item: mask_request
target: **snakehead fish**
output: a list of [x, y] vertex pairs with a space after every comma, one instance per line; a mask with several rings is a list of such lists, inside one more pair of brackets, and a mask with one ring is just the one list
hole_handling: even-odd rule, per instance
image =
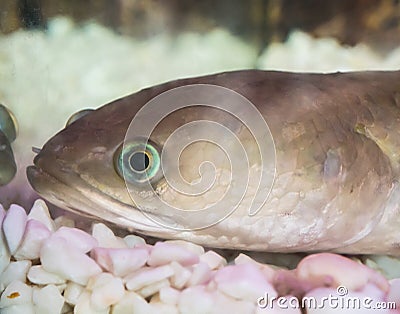
[[[112, 222], [140, 233], [166, 238], [182, 239], [213, 247], [280, 252], [332, 251], [344, 253], [379, 253], [396, 255], [400, 253], [399, 171], [400, 167], [400, 72], [367, 72], [311, 74], [246, 70], [178, 80], [151, 87], [112, 102], [86, 114], [68, 125], [45, 144], [27, 171], [28, 179], [35, 190], [48, 201], [66, 209]], [[141, 127], [151, 129], [147, 138], [136, 132]], [[199, 99], [189, 97], [190, 92], [197, 92], [196, 86], [203, 91]], [[173, 110], [175, 100], [179, 103], [188, 101], [188, 105], [180, 106]], [[135, 119], [144, 107], [146, 112]]]

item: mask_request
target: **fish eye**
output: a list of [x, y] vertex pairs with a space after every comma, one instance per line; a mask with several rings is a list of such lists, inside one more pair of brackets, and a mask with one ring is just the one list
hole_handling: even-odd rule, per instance
[[138, 140], [133, 142], [122, 144], [117, 150], [114, 159], [115, 168], [120, 177], [126, 180], [130, 183], [139, 184], [148, 182], [153, 183], [159, 179], [161, 175], [160, 166], [160, 155], [158, 147], [152, 142], [144, 140]]
[[0, 104], [0, 130], [7, 138], [10, 143], [14, 142], [16, 138], [18, 130], [18, 127], [16, 119], [12, 112], [6, 107], [4, 105]]
[[131, 167], [133, 171], [140, 172], [146, 171], [149, 168], [150, 164], [150, 159], [151, 157], [148, 151], [139, 151], [134, 153], [130, 156], [129, 161]]
[[83, 109], [71, 115], [69, 119], [68, 119], [66, 123], [66, 127], [70, 125], [71, 124], [84, 116], [85, 116], [91, 112], [95, 110], [93, 109]]

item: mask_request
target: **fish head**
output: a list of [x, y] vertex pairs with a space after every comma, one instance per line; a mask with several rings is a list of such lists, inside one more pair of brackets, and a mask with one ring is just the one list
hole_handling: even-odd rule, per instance
[[[159, 236], [171, 236], [184, 233], [187, 240], [200, 233], [207, 234], [203, 229], [217, 224], [235, 211], [237, 216], [246, 215], [254, 202], [253, 212], [260, 208], [267, 197], [273, 181], [275, 168], [275, 155], [272, 138], [267, 125], [255, 107], [244, 97], [223, 87], [204, 85], [182, 85], [166, 90], [145, 90], [97, 109], [72, 122], [47, 142], [34, 159], [34, 166], [28, 167], [27, 174], [32, 187], [47, 200], [62, 208], [108, 221], [148, 234]], [[256, 135], [263, 143], [264, 155], [268, 170], [264, 177], [262, 201], [256, 200], [254, 193], [261, 181], [262, 156], [256, 152], [261, 151]], [[262, 123], [262, 134], [254, 134], [248, 127], [250, 117], [252, 123]], [[247, 123], [241, 117], [247, 109], [255, 110], [247, 118]]]

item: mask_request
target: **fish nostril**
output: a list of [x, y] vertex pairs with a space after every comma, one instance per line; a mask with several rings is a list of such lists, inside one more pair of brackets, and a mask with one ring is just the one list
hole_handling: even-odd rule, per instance
[[41, 149], [37, 147], [32, 147], [32, 152], [36, 153], [34, 154], [39, 154], [41, 151]]
[[35, 165], [38, 165], [38, 163], [42, 156], [41, 156], [40, 152], [38, 153], [36, 153], [38, 154], [34, 157], [33, 162]]

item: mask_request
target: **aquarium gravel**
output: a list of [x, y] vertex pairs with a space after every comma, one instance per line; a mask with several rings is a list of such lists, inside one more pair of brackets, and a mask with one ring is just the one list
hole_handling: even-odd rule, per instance
[[[400, 313], [387, 307], [400, 309], [400, 278], [400, 263], [398, 259], [386, 256], [374, 256], [358, 259], [327, 253], [300, 256], [271, 256], [252, 252], [229, 255], [183, 241], [161, 241], [154, 243], [134, 234], [119, 236], [102, 222], [83, 228], [68, 216], [50, 214], [44, 200], [37, 200], [31, 209], [13, 205], [6, 211], [0, 207], [1, 234], [0, 239], [0, 313], [267, 313]], [[19, 166], [18, 176], [8, 187], [10, 200], [28, 190], [24, 167], [32, 162], [31, 146], [41, 147], [45, 141], [62, 127], [72, 113], [83, 108], [96, 107], [113, 99], [170, 79], [243, 68], [257, 68], [301, 71], [322, 71], [380, 69], [400, 69], [400, 48], [385, 56], [380, 56], [363, 44], [352, 47], [343, 47], [333, 39], [315, 39], [301, 32], [293, 32], [285, 44], [270, 44], [258, 57], [255, 48], [220, 28], [206, 34], [184, 33], [177, 37], [161, 34], [143, 41], [118, 35], [103, 27], [92, 23], [78, 27], [67, 18], [56, 18], [50, 22], [48, 32], [30, 31], [18, 31], [8, 35], [0, 35], [0, 102], [6, 104], [15, 114], [19, 123], [19, 135], [13, 146]], [[347, 300], [372, 300], [369, 305], [376, 308], [325, 305], [321, 307], [301, 303], [312, 298], [320, 301], [330, 295]], [[280, 306], [276, 297], [284, 297], [285, 305]], [[296, 267], [291, 270], [276, 264]], [[378, 305], [387, 309], [378, 310]]]
[[[336, 254], [323, 253], [306, 256], [293, 271], [257, 262], [243, 253], [228, 264], [226, 258], [211, 250], [206, 251], [202, 246], [180, 240], [160, 241], [153, 245], [147, 244], [143, 238], [135, 235], [128, 235], [122, 238], [115, 235], [112, 230], [102, 223], [94, 224], [90, 233], [74, 227], [74, 222], [62, 216], [53, 220], [44, 201], [39, 199], [34, 204], [28, 215], [23, 208], [13, 204], [7, 212], [0, 207], [0, 218], [2, 230], [0, 241], [0, 289], [2, 293], [0, 299], [1, 313], [112, 313], [116, 314], [131, 313], [301, 313], [302, 300], [309, 298], [320, 300], [329, 295], [341, 295], [349, 298], [372, 299], [371, 307], [383, 303], [389, 307], [400, 306], [400, 278], [389, 281], [381, 274], [360, 263]], [[292, 300], [298, 300], [298, 308], [285, 309], [270, 300], [279, 296]], [[326, 313], [327, 306], [319, 309], [305, 303], [306, 313]], [[375, 311], [381, 313], [397, 313], [393, 310]], [[359, 313], [364, 313], [365, 309], [361, 308]]]

